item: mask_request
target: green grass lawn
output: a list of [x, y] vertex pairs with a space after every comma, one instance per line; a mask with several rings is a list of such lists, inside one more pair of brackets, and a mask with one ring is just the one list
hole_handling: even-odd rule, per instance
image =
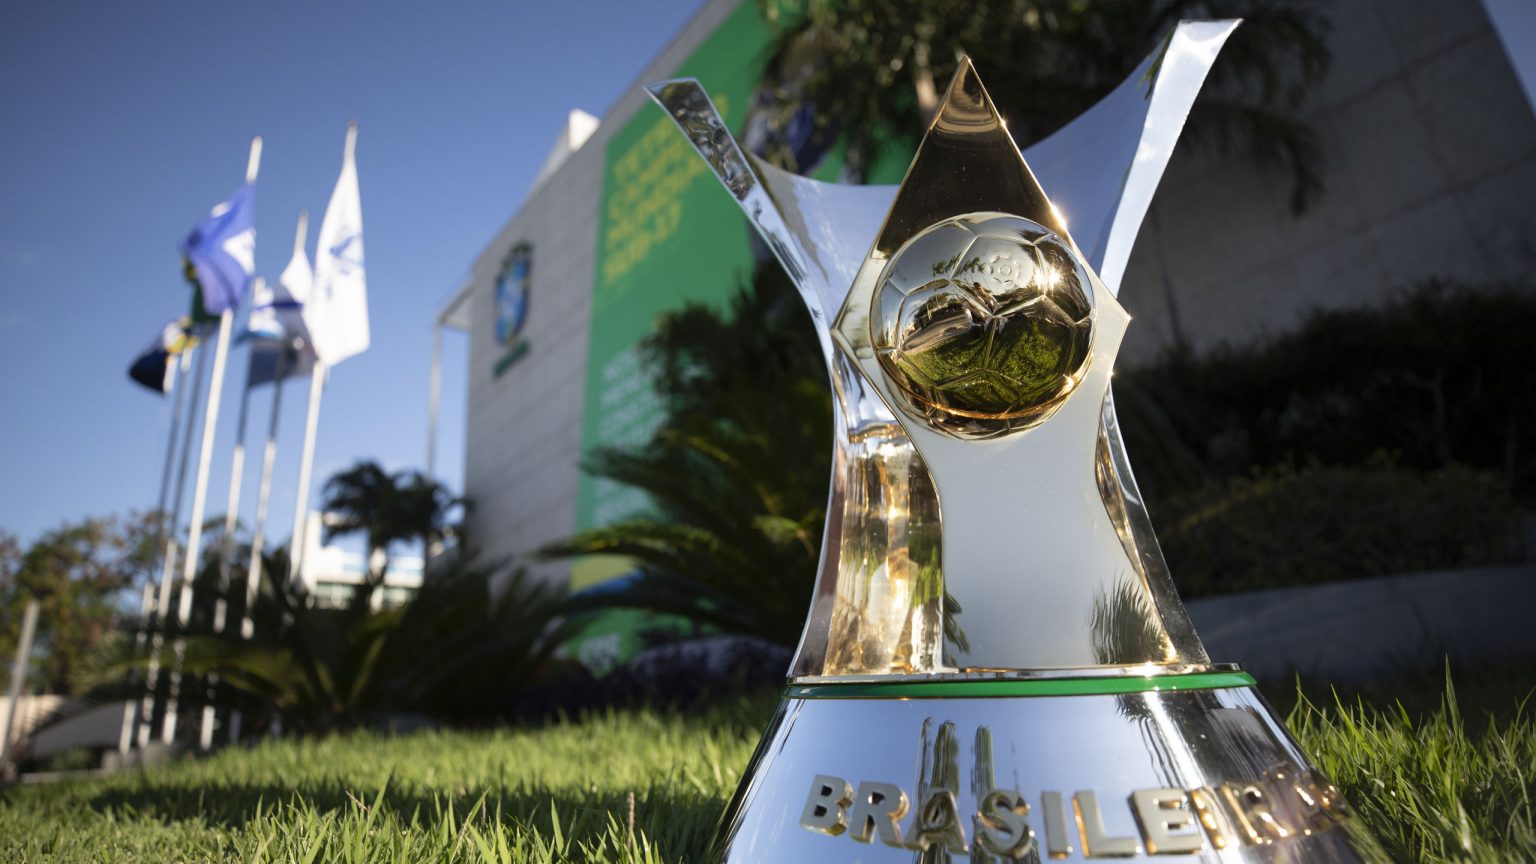
[[[321, 740], [287, 740], [135, 773], [0, 790], [0, 860], [8, 862], [442, 862], [696, 862], [756, 742], [773, 701], [762, 697], [683, 716], [654, 711], [615, 712], [540, 728], [486, 732], [429, 732], [397, 737], [358, 733]], [[1409, 692], [1405, 709], [1379, 700], [1342, 709], [1315, 696], [1300, 703], [1284, 688], [1274, 691], [1291, 709], [1291, 726], [1398, 861], [1536, 861], [1536, 831], [1531, 799], [1536, 771], [1536, 724], [1519, 703], [1530, 678], [1497, 677], [1489, 681], [1463, 681], [1460, 710], [1424, 696], [1439, 691], [1432, 679]]]

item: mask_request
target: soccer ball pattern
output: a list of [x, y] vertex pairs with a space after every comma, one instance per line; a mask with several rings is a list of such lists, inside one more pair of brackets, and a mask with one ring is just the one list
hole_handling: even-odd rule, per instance
[[909, 403], [905, 408], [941, 430], [965, 437], [992, 437], [1039, 424], [1062, 404], [1086, 372], [1092, 339], [1093, 313], [1090, 277], [1067, 244], [1043, 226], [1023, 218], [1000, 214], [973, 214], [943, 221], [919, 234], [898, 250], [880, 277], [870, 318], [873, 344], [882, 368]]

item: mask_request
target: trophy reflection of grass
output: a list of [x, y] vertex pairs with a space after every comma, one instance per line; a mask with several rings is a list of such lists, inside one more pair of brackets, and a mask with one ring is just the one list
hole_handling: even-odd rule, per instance
[[1086, 370], [1093, 325], [1086, 275], [1065, 245], [1033, 223], [1011, 216], [974, 217], [951, 219], [921, 234], [895, 254], [879, 290], [876, 344], [883, 367], [922, 411], [940, 420], [984, 421], [987, 433], [1023, 428], [1044, 420], [1071, 392]]

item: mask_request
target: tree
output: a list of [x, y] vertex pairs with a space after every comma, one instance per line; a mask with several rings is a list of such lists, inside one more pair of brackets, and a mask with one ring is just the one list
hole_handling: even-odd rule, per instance
[[153, 568], [154, 516], [133, 516], [125, 522], [109, 519], [86, 519], [43, 534], [22, 553], [14, 536], [0, 533], [0, 655], [8, 659], [13, 655], [22, 612], [28, 600], [38, 600], [40, 607], [32, 684], [46, 692], [67, 693], [75, 691], [78, 677], [89, 655], [111, 634], [127, 604], [132, 604], [131, 592]]
[[637, 561], [638, 577], [618, 588], [597, 593], [588, 603], [677, 614], [728, 632], [753, 635], [790, 647], [798, 639], [814, 584], [825, 507], [832, 427], [826, 374], [813, 330], [786, 276], [774, 262], [759, 266], [751, 285], [733, 299], [729, 313], [693, 304], [665, 317], [642, 347], [666, 407], [666, 418], [644, 449], [595, 451], [586, 462], [588, 472], [647, 491], [656, 512], [583, 532], [543, 549], [545, 555], [564, 557], [597, 554], [627, 556]]
[[776, 126], [786, 128], [808, 105], [815, 112], [818, 134], [845, 142], [849, 164], [858, 172], [892, 144], [910, 153], [964, 54], [975, 60], [997, 105], [1022, 146], [1043, 138], [1112, 91], [1182, 18], [1245, 18], [1221, 54], [1187, 123], [1185, 137], [1247, 155], [1291, 174], [1293, 208], [1303, 210], [1321, 192], [1320, 153], [1313, 130], [1294, 115], [1299, 104], [1328, 68], [1327, 19], [1297, 3], [1268, 0], [958, 0], [808, 0], [793, 4], [761, 0], [763, 14], [775, 31], [767, 75]]
[[420, 472], [406, 471], [391, 473], [374, 461], [367, 460], [331, 477], [325, 486], [326, 542], [336, 536], [359, 533], [365, 536], [368, 552], [368, 576], [358, 599], [363, 602], [382, 584], [387, 571], [391, 545], [420, 539], [428, 547], [443, 536], [452, 508], [461, 502], [444, 487]]

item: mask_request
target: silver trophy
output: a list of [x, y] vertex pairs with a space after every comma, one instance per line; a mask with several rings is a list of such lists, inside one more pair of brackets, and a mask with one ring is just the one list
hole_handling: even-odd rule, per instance
[[[1361, 861], [1380, 854], [1338, 793], [1311, 765], [1238, 666], [1211, 663], [1173, 587], [1128, 466], [1108, 385], [1128, 317], [1098, 270], [1118, 281], [1134, 235], [1194, 93], [1234, 21], [1182, 24], [1125, 87], [1147, 102], [1129, 122], [1112, 97], [1041, 146], [1043, 160], [1063, 165], [1054, 201], [1031, 172], [969, 62], [962, 62], [899, 190], [821, 184], [778, 171], [742, 151], [695, 80], [667, 81], [648, 88], [737, 201], [797, 285], [818, 329], [837, 405], [832, 486], [816, 592], [786, 694], [721, 825], [716, 861], [990, 861], [1180, 856], [1191, 861]], [[1068, 217], [1086, 226], [1081, 247], [1068, 228]]]

